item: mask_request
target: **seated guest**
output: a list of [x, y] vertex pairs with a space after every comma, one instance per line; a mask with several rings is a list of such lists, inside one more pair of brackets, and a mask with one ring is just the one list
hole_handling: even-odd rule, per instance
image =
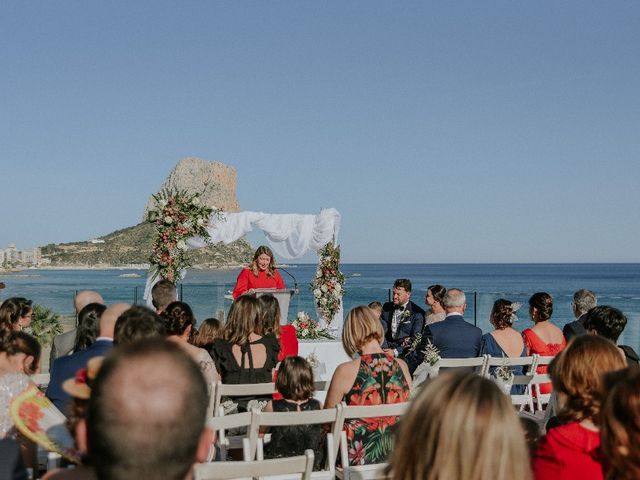
[[105, 305], [97, 303], [92, 303], [84, 307], [78, 314], [75, 343], [72, 351], [77, 352], [85, 350], [91, 346], [99, 335], [99, 322], [100, 318], [106, 309]]
[[253, 294], [256, 289], [270, 288], [285, 289], [285, 284], [276, 267], [274, 256], [270, 248], [266, 246], [260, 246], [254, 254], [253, 259], [249, 267], [243, 269], [237, 277], [237, 281], [232, 294], [234, 300], [245, 294]]
[[458, 371], [449, 371], [425, 383], [401, 420], [395, 436], [395, 446], [388, 465], [386, 478], [393, 480], [438, 479], [451, 480], [531, 480], [529, 457], [523, 432], [509, 398], [502, 393], [495, 383], [470, 372]]
[[16, 331], [20, 331], [24, 328], [28, 327], [31, 323], [33, 312], [32, 301], [21, 297], [13, 297], [5, 300], [0, 306], [0, 328]]
[[600, 425], [602, 449], [605, 459], [607, 478], [619, 480], [637, 480], [640, 476], [640, 368], [631, 367], [607, 374], [604, 379], [602, 392], [603, 400]]
[[466, 309], [466, 298], [464, 292], [455, 288], [447, 290], [443, 300], [446, 311], [446, 316], [444, 320], [425, 326], [420, 344], [411, 353], [407, 358], [411, 373], [423, 362], [425, 349], [430, 341], [438, 350], [441, 358], [463, 358], [478, 357], [482, 336], [481, 329], [465, 321], [463, 315]]
[[563, 334], [567, 342], [575, 336], [585, 334], [587, 333], [584, 327], [584, 323], [586, 319], [586, 313], [597, 305], [597, 300], [595, 295], [591, 290], [582, 289], [575, 292], [573, 296], [572, 309], [575, 320], [566, 324], [563, 328]]
[[411, 281], [407, 279], [398, 279], [394, 282], [393, 289], [393, 301], [384, 304], [380, 318], [383, 327], [384, 335], [383, 349], [388, 350], [396, 356], [403, 357], [404, 351], [410, 347], [418, 335], [421, 334], [424, 324], [424, 310], [410, 300], [412, 287]]
[[275, 335], [279, 342], [280, 350], [277, 361], [281, 361], [286, 357], [298, 354], [298, 340], [296, 336], [295, 329], [292, 325], [279, 325], [280, 313], [279, 301], [272, 294], [266, 294], [258, 298], [261, 314], [261, 328], [256, 332], [262, 335]]
[[191, 477], [192, 464], [206, 460], [213, 433], [205, 426], [208, 401], [208, 390], [200, 370], [190, 357], [172, 341], [145, 340], [136, 344], [117, 347], [104, 361], [92, 387], [87, 416], [87, 429], [90, 458], [99, 479], [114, 480], [147, 479], [184, 480]]
[[166, 279], [160, 279], [152, 288], [151, 292], [152, 300], [152, 304], [158, 314], [162, 313], [170, 303], [178, 300], [176, 286], [170, 281]]
[[51, 367], [50, 381], [46, 391], [47, 396], [62, 413], [67, 414], [67, 404], [70, 399], [69, 395], [62, 389], [62, 385], [65, 380], [74, 376], [77, 370], [86, 367], [88, 360], [94, 357], [106, 355], [112, 348], [113, 344], [114, 326], [119, 316], [130, 307], [128, 304], [120, 303], [109, 306], [103, 313], [101, 317], [99, 326], [100, 332], [99, 336], [96, 340], [90, 347], [83, 351], [73, 353], [73, 354], [56, 359]]
[[[347, 316], [343, 327], [342, 338], [343, 347], [350, 356], [359, 355], [356, 359], [339, 365], [333, 374], [326, 398], [325, 408], [333, 408], [343, 400], [348, 405], [374, 405], [398, 403], [407, 401], [410, 395], [411, 379], [406, 363], [382, 349], [383, 333], [382, 325], [368, 306], [358, 306], [351, 310]], [[349, 459], [351, 465], [385, 462], [391, 450], [391, 428], [397, 419], [383, 417], [363, 420], [356, 419], [347, 421], [344, 427], [347, 432]]]
[[193, 341], [193, 345], [204, 349], [208, 351], [212, 348], [214, 342], [222, 333], [222, 324], [217, 318], [208, 318], [203, 320]]
[[[623, 312], [616, 308], [604, 305], [592, 308], [587, 314], [584, 322], [584, 326], [587, 332], [602, 336], [610, 340], [616, 344], [627, 323], [627, 319]], [[639, 365], [639, 359], [638, 355], [632, 347], [625, 345], [618, 345], [618, 347], [624, 354], [628, 365]]]
[[428, 287], [425, 297], [425, 302], [428, 307], [428, 313], [425, 318], [425, 325], [429, 325], [444, 320], [446, 313], [444, 306], [444, 297], [446, 293], [446, 288], [441, 285], [436, 284]]
[[104, 360], [104, 357], [92, 357], [85, 368], [80, 369], [73, 378], [66, 380], [63, 384], [63, 390], [72, 397], [68, 407], [69, 415], [66, 422], [66, 426], [74, 440], [75, 447], [81, 459], [82, 464], [72, 469], [62, 468], [48, 471], [42, 480], [83, 480], [96, 478], [95, 473], [90, 464], [86, 434], [86, 420], [88, 404], [91, 394], [91, 387]]
[[[319, 410], [323, 407], [319, 401], [313, 398], [314, 390], [314, 383], [313, 370], [306, 360], [298, 356], [288, 356], [281, 363], [276, 380], [276, 388], [281, 398], [269, 402], [264, 409], [265, 412], [297, 412]], [[321, 470], [324, 462], [323, 427], [320, 423], [316, 425], [299, 425], [265, 428], [261, 433], [271, 432], [271, 441], [265, 445], [264, 458], [277, 458], [303, 455], [306, 449], [314, 449], [314, 470]]]
[[600, 455], [600, 437], [597, 421], [601, 406], [600, 393], [603, 378], [605, 374], [625, 367], [625, 362], [620, 352], [612, 342], [601, 337], [593, 335], [582, 335], [574, 338], [569, 344], [548, 366], [554, 390], [557, 394], [560, 408], [558, 414], [560, 425], [550, 429], [540, 443], [534, 457], [533, 465], [536, 480], [574, 479], [579, 480], [604, 480]]
[[[211, 353], [223, 383], [237, 384], [260, 383], [271, 383], [273, 371], [278, 362], [279, 347], [278, 340], [273, 336], [263, 336], [255, 332], [260, 331], [261, 319], [261, 314], [258, 300], [254, 297], [245, 295], [238, 298], [234, 303], [223, 331], [222, 338], [215, 340]], [[247, 404], [253, 398], [241, 398], [237, 400], [239, 411], [246, 410]], [[264, 398], [265, 403], [270, 398]]]
[[[52, 366], [56, 358], [67, 355], [73, 352], [73, 348], [75, 343], [77, 324], [75, 328], [57, 335], [53, 339], [51, 345], [50, 360], [49, 365]], [[78, 292], [74, 298], [74, 306], [76, 314], [76, 320], [80, 320], [77, 318], [80, 311], [86, 306], [92, 303], [104, 304], [104, 300], [100, 294], [94, 291], [86, 290]]]
[[[527, 350], [527, 355], [537, 354], [543, 356], [552, 356], [556, 355], [563, 350], [566, 345], [565, 339], [561, 330], [551, 322], [551, 317], [553, 313], [553, 299], [548, 293], [542, 292], [538, 292], [531, 296], [529, 300], [529, 314], [534, 323], [534, 327], [525, 329], [522, 334]], [[552, 389], [550, 383], [540, 385], [540, 392], [544, 394], [550, 393]], [[547, 365], [541, 365], [535, 370], [539, 374], [547, 374]]]
[[200, 368], [208, 385], [210, 385], [217, 381], [218, 377], [212, 358], [207, 351], [203, 349], [190, 344], [189, 341], [192, 332], [196, 324], [196, 320], [189, 305], [183, 302], [175, 301], [166, 306], [161, 315], [165, 322], [165, 327], [168, 340], [177, 343], [195, 362]]
[[[490, 317], [490, 323], [494, 326], [495, 330], [482, 336], [482, 341], [479, 355], [485, 354], [500, 358], [515, 358], [527, 356], [522, 335], [511, 327], [515, 318], [514, 305], [511, 301], [504, 299], [499, 299], [494, 302]], [[512, 386], [511, 394], [524, 394], [525, 385]], [[523, 375], [523, 366], [512, 366], [511, 369], [514, 375]], [[490, 373], [493, 374], [497, 367], [491, 367]]]
[[120, 346], [135, 343], [141, 340], [154, 338], [159, 339], [164, 339], [166, 335], [165, 321], [156, 312], [144, 306], [135, 305], [128, 309], [119, 316], [116, 322], [114, 330], [114, 345]]
[[382, 309], [383, 307], [382, 303], [381, 303], [377, 301], [373, 301], [368, 304], [368, 307], [375, 311], [376, 316], [380, 317], [382, 313]]

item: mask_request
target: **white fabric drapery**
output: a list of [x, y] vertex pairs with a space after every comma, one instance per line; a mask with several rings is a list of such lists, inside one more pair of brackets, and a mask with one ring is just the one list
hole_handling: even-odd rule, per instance
[[[254, 226], [264, 232], [270, 246], [277, 255], [289, 259], [299, 258], [311, 250], [318, 251], [331, 241], [337, 243], [341, 217], [339, 212], [335, 208], [322, 209], [318, 215], [302, 214], [269, 214], [261, 212], [252, 212], [224, 213], [219, 217], [213, 215], [208, 228], [210, 236], [209, 243], [214, 244], [220, 242], [227, 244], [239, 239], [253, 230]], [[153, 286], [160, 278], [149, 272], [146, 281], [144, 297], [148, 305], [152, 308], [151, 290]], [[187, 249], [201, 248], [207, 246], [207, 242], [201, 237], [193, 237], [187, 240]], [[187, 272], [181, 272], [182, 280]]]

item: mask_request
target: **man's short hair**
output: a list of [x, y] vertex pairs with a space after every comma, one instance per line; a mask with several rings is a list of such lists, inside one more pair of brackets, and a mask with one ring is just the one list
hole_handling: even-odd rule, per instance
[[412, 285], [410, 280], [408, 279], [396, 279], [394, 282], [393, 286], [394, 290], [396, 288], [402, 288], [406, 290], [404, 291], [411, 292], [412, 290]]
[[443, 299], [443, 303], [445, 308], [450, 308], [461, 307], [466, 304], [466, 297], [463, 291], [456, 288], [452, 288], [447, 291]]
[[114, 332], [114, 344], [119, 345], [127, 345], [145, 339], [157, 338], [162, 339], [166, 337], [166, 333], [165, 322], [157, 313], [146, 307], [142, 306], [133, 306], [119, 316], [116, 322]]
[[627, 319], [623, 312], [616, 308], [606, 305], [593, 307], [588, 311], [584, 326], [587, 331], [591, 330], [595, 331], [598, 335], [602, 336], [616, 343], [620, 335], [623, 331], [627, 323]]
[[200, 438], [204, 430], [208, 403], [207, 390], [203, 375], [194, 361], [176, 345], [165, 340], [148, 340], [129, 345], [116, 347], [105, 360], [95, 380], [89, 404], [87, 420], [89, 449], [92, 462], [100, 479], [115, 480], [136, 478], [143, 479], [157, 478], [182, 480], [186, 477], [196, 459], [196, 454]]
[[596, 295], [592, 291], [584, 289], [580, 289], [574, 293], [573, 298], [573, 302], [575, 306], [577, 313], [582, 314], [586, 313], [592, 308], [596, 307], [597, 303]]
[[166, 279], [162, 279], [153, 286], [151, 291], [152, 303], [156, 310], [161, 310], [171, 303], [177, 300], [177, 291], [175, 285], [170, 281]]

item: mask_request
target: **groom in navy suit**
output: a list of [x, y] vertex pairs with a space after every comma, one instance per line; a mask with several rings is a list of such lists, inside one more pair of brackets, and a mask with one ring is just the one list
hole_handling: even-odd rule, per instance
[[383, 344], [384, 349], [391, 352], [398, 357], [404, 356], [404, 352], [409, 349], [412, 343], [422, 331], [424, 324], [425, 312], [422, 308], [410, 301], [411, 292], [412, 288], [411, 281], [407, 279], [398, 279], [394, 282], [393, 289], [393, 302], [388, 302], [383, 305], [381, 316], [381, 320], [385, 336], [385, 340]]
[[408, 353], [406, 359], [411, 373], [424, 361], [424, 351], [430, 341], [438, 350], [441, 358], [464, 358], [477, 357], [479, 353], [482, 335], [481, 329], [464, 320], [463, 315], [466, 309], [466, 298], [464, 292], [455, 288], [448, 289], [443, 300], [446, 316], [444, 320], [425, 326], [420, 343], [416, 349]]

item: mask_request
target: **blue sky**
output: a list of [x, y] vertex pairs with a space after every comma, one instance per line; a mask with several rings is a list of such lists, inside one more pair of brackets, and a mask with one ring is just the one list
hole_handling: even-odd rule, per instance
[[572, 1], [344, 2], [145, 1], [133, 2], [52, 2], [4, 1], [0, 6], [0, 201], [2, 205], [0, 248], [13, 241], [20, 247], [89, 239], [139, 222], [146, 201], [182, 157], [193, 156], [233, 165], [238, 171], [238, 197], [242, 209], [281, 213], [315, 213], [324, 207], [335, 207], [343, 214], [341, 240], [344, 262], [638, 262], [640, 230], [640, 3]]

